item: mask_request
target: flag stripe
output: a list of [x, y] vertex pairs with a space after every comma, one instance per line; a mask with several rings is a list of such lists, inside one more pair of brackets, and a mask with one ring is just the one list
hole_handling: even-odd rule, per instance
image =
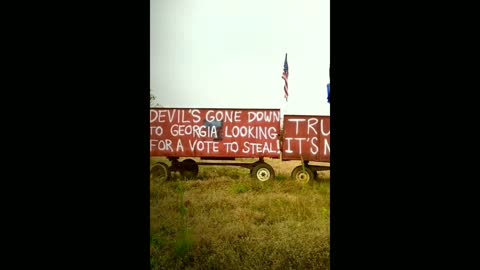
[[283, 80], [284, 78], [285, 83], [284, 90], [285, 94], [284, 96], [288, 101], [288, 74], [283, 74], [285, 75], [282, 75]]

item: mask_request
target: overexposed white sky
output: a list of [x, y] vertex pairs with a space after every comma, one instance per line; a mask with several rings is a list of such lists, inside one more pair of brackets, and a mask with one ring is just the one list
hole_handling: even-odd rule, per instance
[[[186, 108], [279, 108], [285, 114], [330, 115], [330, 105], [327, 101], [327, 84], [329, 80], [330, 50], [330, 0], [245, 0], [241, 1], [223, 0], [150, 0], [151, 17], [150, 22], [150, 86], [157, 102], [165, 107]], [[289, 100], [285, 102], [282, 76], [285, 53], [288, 53], [289, 75]]]

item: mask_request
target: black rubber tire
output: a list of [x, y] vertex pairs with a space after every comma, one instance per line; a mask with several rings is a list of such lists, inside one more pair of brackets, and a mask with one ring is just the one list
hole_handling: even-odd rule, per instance
[[314, 179], [314, 175], [312, 171], [309, 167], [300, 165], [296, 167], [295, 167], [293, 171], [292, 170], [291, 178], [295, 180], [295, 181], [304, 182], [304, 183], [309, 182], [309, 181]]
[[271, 180], [275, 179], [275, 173], [273, 169], [270, 165], [266, 163], [260, 162], [252, 169], [252, 173], [251, 174], [253, 178], [262, 182]]
[[166, 164], [162, 162], [157, 162], [151, 167], [150, 172], [150, 178], [152, 182], [158, 183], [162, 182], [167, 181], [170, 179], [170, 170], [167, 164]]
[[192, 159], [185, 159], [187, 160], [183, 160], [180, 165], [180, 173], [182, 177], [182, 179], [186, 180], [190, 180], [194, 179], [198, 176], [199, 168], [197, 163]]

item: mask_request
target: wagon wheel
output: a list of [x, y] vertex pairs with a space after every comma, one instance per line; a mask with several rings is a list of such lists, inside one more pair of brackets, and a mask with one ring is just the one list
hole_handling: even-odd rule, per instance
[[256, 178], [258, 180], [263, 182], [264, 181], [272, 180], [275, 178], [275, 174], [273, 169], [269, 164], [265, 163], [261, 162], [263, 163], [259, 163], [253, 168], [252, 173], [252, 177]]
[[291, 178], [299, 182], [306, 183], [311, 180], [314, 179], [314, 174], [310, 168], [306, 166], [298, 165], [300, 166], [295, 167], [293, 171], [292, 170]]
[[167, 181], [170, 177], [170, 170], [167, 164], [166, 164], [162, 162], [157, 162], [151, 167], [150, 172], [150, 180], [156, 183]]
[[198, 174], [199, 170], [198, 164], [192, 159], [186, 159], [180, 163], [180, 173], [183, 179], [190, 180], [196, 178]]

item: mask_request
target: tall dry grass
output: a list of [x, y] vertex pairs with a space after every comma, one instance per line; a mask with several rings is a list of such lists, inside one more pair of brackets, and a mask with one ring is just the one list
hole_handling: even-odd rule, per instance
[[200, 166], [198, 179], [187, 181], [170, 181], [163, 183], [151, 183], [150, 200], [151, 231], [150, 235], [151, 269], [329, 269], [330, 231], [330, 185], [328, 172], [319, 172], [320, 181], [312, 181], [306, 184], [299, 183], [288, 179], [292, 169], [301, 163], [296, 161], [284, 162], [277, 160], [266, 160], [276, 171], [276, 181], [261, 182], [250, 178], [248, 169], [236, 167], [212, 166]]

